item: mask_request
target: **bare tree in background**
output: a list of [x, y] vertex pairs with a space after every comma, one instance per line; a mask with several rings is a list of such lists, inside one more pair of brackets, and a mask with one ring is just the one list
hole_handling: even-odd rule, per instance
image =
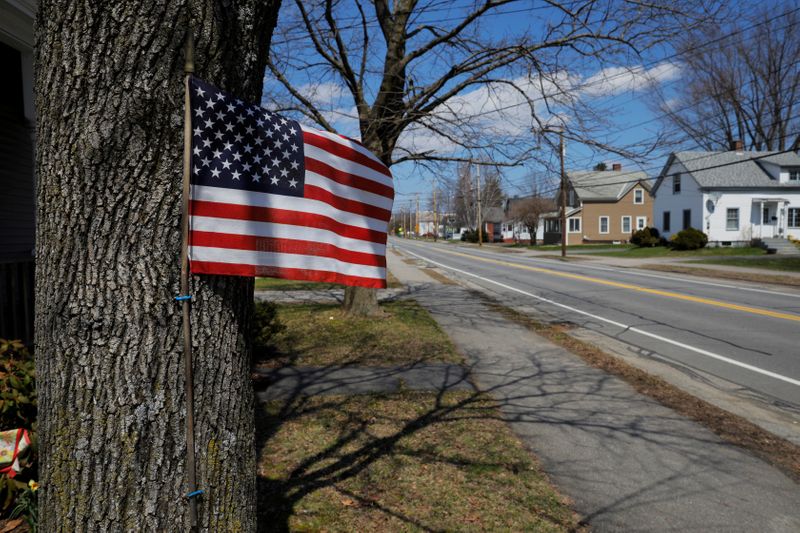
[[[578, 106], [573, 95], [575, 79], [568, 67], [578, 70], [599, 69], [608, 63], [627, 65], [646, 48], [697, 21], [686, 17], [708, 0], [681, 0], [643, 3], [635, 0], [590, 0], [550, 1], [538, 8], [517, 0], [479, 0], [466, 7], [448, 7], [438, 0], [377, 0], [370, 5], [360, 0], [295, 0], [293, 8], [283, 13], [268, 68], [275, 81], [264, 97], [282, 111], [296, 111], [328, 130], [336, 131], [336, 120], [347, 116], [357, 121], [362, 142], [388, 166], [402, 162], [467, 161], [475, 151], [497, 164], [516, 164], [531, 155], [530, 128], [545, 130], [556, 106]], [[517, 10], [531, 21], [531, 28], [516, 35], [486, 29], [485, 17], [502, 12]], [[379, 314], [375, 290], [347, 288], [344, 308], [352, 314]], [[504, 121], [490, 126], [482, 118], [481, 105], [503, 106], [507, 100], [515, 102]], [[576, 131], [602, 125], [585, 110], [571, 114], [578, 118], [570, 126]], [[465, 92], [485, 89], [484, 105], [463, 99]], [[349, 104], [341, 106], [339, 99], [329, 97], [338, 90], [346, 93]]]
[[530, 236], [531, 244], [536, 245], [536, 236], [544, 214], [556, 210], [557, 208], [553, 200], [539, 196], [528, 197], [517, 199], [512, 204], [508, 214], [509, 218], [516, 224], [520, 224], [525, 227]]
[[756, 150], [800, 150], [800, 118], [797, 113], [800, 90], [800, 17], [797, 6], [783, 6], [782, 10], [764, 4], [756, 8], [751, 16], [734, 18], [731, 26], [707, 25], [692, 31], [678, 47], [684, 52], [684, 74], [677, 99], [659, 93], [659, 107], [667, 122], [681, 140], [690, 141], [708, 150], [729, 150], [733, 140], [742, 140], [746, 148]]

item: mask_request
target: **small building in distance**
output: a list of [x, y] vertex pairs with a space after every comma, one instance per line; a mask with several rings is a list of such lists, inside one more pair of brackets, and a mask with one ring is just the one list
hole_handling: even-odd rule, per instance
[[[610, 170], [571, 171], [567, 173], [568, 186], [567, 193], [567, 244], [624, 243], [629, 241], [634, 231], [652, 225], [653, 209], [652, 198], [650, 194], [651, 183], [645, 172], [639, 171], [622, 171], [622, 164], [614, 164]], [[546, 220], [544, 237], [546, 245], [561, 242], [559, 212], [549, 213]], [[560, 200], [556, 194], [556, 201]]]

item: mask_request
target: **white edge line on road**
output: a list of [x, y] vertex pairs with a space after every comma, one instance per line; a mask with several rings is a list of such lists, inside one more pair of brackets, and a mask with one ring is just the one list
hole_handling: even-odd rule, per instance
[[624, 329], [645, 336], [730, 364], [742, 368], [800, 387], [800, 380], [798, 380], [745, 363], [699, 348], [655, 334], [569, 306], [499, 282], [450, 266], [426, 258], [406, 249], [405, 252], [430, 263], [504, 288], [556, 306]]

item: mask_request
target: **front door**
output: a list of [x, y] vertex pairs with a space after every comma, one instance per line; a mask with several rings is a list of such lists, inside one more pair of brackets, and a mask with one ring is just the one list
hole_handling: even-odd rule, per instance
[[778, 224], [777, 203], [765, 203], [762, 205], [761, 222], [762, 230], [760, 235], [764, 238], [769, 238], [776, 237], [778, 234], [777, 230]]

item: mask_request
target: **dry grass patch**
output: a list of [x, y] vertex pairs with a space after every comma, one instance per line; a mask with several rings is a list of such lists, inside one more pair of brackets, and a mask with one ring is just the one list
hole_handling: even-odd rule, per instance
[[411, 299], [380, 304], [387, 316], [377, 318], [371, 317], [363, 318], [345, 316], [339, 305], [311, 304], [277, 306], [277, 322], [284, 326], [271, 340], [272, 345], [268, 360], [259, 362], [268, 366], [289, 365], [300, 366], [357, 365], [391, 365], [418, 362], [437, 362], [460, 363], [464, 360], [452, 343], [425, 309]]
[[489, 306], [495, 310], [577, 355], [593, 366], [621, 378], [639, 392], [652, 398], [664, 405], [710, 429], [724, 440], [744, 448], [784, 471], [796, 480], [800, 480], [800, 447], [767, 431], [743, 418], [717, 407], [694, 396], [665, 381], [604, 352], [595, 346], [568, 335], [569, 326], [543, 324], [524, 314], [493, 301]]
[[800, 278], [789, 276], [744, 272], [740, 272], [716, 269], [678, 265], [662, 264], [647, 264], [637, 268], [666, 272], [670, 272], [712, 278], [775, 284], [791, 286], [800, 286]]
[[260, 444], [259, 471], [259, 529], [276, 531], [570, 531], [578, 528], [578, 519], [565, 500], [552, 488], [539, 466], [502, 420], [494, 401], [481, 394], [465, 392], [437, 393], [403, 393], [391, 395], [368, 395], [345, 397], [311, 397], [290, 405], [278, 401], [267, 404], [258, 418]]
[[[332, 283], [303, 281], [299, 280], [290, 280], [278, 278], [255, 278], [255, 290], [293, 291], [308, 290], [313, 291], [337, 289], [345, 289], [344, 285]], [[387, 288], [398, 288], [403, 286], [391, 272], [387, 272]]]

